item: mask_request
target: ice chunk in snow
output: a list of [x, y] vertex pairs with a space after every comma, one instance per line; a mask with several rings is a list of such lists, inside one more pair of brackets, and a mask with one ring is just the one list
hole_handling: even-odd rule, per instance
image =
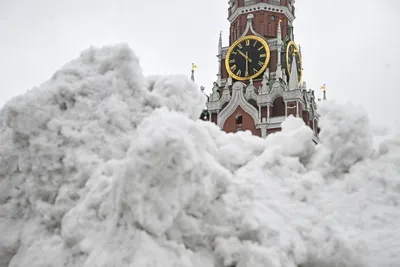
[[269, 136], [265, 140], [245, 132], [226, 134], [214, 124], [197, 120], [204, 106], [205, 97], [193, 82], [182, 76], [143, 76], [138, 59], [126, 44], [99, 48], [90, 48], [58, 71], [43, 85], [11, 100], [0, 112], [0, 266], [76, 266], [95, 267], [151, 266], [212, 267], [216, 266], [265, 267], [397, 266], [400, 259], [400, 163], [400, 139], [398, 134], [379, 132], [379, 139], [371, 129], [365, 113], [357, 107], [326, 101], [321, 108], [321, 145], [315, 146], [311, 141], [313, 133], [299, 118], [290, 117], [284, 122], [282, 131]]

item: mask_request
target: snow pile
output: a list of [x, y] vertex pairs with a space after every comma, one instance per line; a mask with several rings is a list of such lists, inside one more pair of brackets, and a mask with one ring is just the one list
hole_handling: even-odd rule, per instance
[[290, 117], [284, 123], [282, 132], [270, 135], [265, 141], [246, 132], [226, 134], [210, 123], [197, 120], [206, 98], [189, 79], [182, 76], [144, 78], [137, 59], [126, 45], [118, 45], [99, 49], [90, 49], [56, 73], [51, 80], [8, 103], [0, 113], [0, 266], [74, 266], [97, 267], [150, 266], [211, 267], [215, 266], [264, 267], [398, 266], [400, 254], [400, 139], [398, 135], [379, 136], [379, 145], [373, 144], [374, 137], [365, 114], [356, 107], [329, 103], [322, 106], [321, 134], [324, 144], [317, 147], [311, 143], [312, 132], [301, 120]]

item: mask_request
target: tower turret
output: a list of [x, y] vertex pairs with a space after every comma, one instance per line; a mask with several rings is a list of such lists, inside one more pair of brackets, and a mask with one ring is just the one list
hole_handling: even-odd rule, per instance
[[298, 79], [298, 71], [297, 64], [295, 58], [295, 54], [292, 55], [293, 59], [292, 61], [293, 63], [291, 67], [291, 70], [289, 82], [289, 90], [294, 90], [298, 88], [299, 88]]
[[277, 39], [277, 62], [276, 75], [276, 79], [282, 79], [283, 75], [282, 74], [282, 66], [281, 61], [282, 53], [281, 53], [283, 45], [281, 30], [281, 22], [280, 20], [278, 24]]
[[218, 56], [217, 54], [218, 60], [218, 66], [217, 82], [218, 86], [222, 86], [222, 77], [221, 73], [222, 67], [221, 62], [222, 64], [222, 31], [221, 31], [219, 36], [218, 49]]

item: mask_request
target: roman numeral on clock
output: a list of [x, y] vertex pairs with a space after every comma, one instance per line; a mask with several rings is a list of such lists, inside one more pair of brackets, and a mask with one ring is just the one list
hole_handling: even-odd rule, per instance
[[262, 67], [264, 64], [264, 63], [260, 61], [259, 60], [258, 65]]

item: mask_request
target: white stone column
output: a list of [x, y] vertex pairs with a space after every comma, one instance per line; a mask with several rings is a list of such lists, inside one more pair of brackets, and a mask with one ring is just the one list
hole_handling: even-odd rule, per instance
[[265, 139], [267, 135], [267, 129], [265, 128], [261, 128], [261, 137]]
[[287, 117], [287, 103], [285, 100], [284, 104], [285, 102], [285, 117]]
[[267, 120], [264, 118], [262, 121], [263, 124], [261, 126], [261, 137], [265, 139], [267, 135]]

